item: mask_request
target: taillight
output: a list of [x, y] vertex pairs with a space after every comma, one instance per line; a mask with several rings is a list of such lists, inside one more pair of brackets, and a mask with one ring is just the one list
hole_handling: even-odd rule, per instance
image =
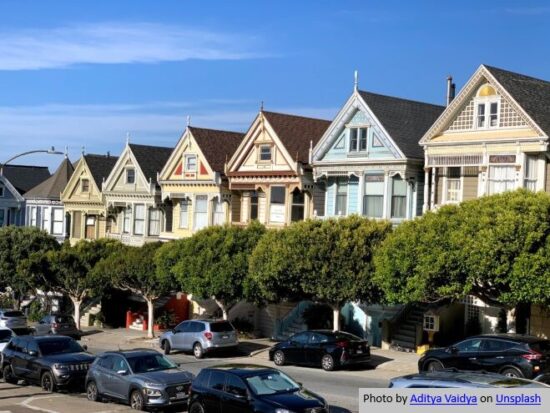
[[342, 348], [348, 348], [349, 346], [349, 342], [345, 341], [340, 341], [336, 343], [336, 346]]
[[523, 354], [521, 357], [529, 361], [538, 360], [542, 359], [542, 354], [538, 353], [533, 351], [533, 352], [527, 354]]
[[53, 325], [53, 328], [57, 329], [59, 326], [59, 324], [57, 323], [53, 323], [52, 327]]
[[205, 332], [204, 335], [207, 340], [212, 340], [213, 335], [212, 334], [211, 332]]

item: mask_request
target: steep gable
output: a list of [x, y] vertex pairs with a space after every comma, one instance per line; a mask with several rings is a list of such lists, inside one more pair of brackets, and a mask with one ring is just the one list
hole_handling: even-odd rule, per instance
[[26, 199], [59, 199], [62, 192], [69, 181], [74, 171], [74, 166], [66, 156], [54, 174], [44, 181], [24, 194]]
[[20, 165], [5, 165], [3, 168], [3, 174], [10, 182], [13, 187], [22, 195], [51, 176], [47, 167]]
[[128, 144], [145, 178], [156, 184], [157, 182], [157, 174], [161, 171], [168, 160], [172, 152], [173, 148], [133, 144]]

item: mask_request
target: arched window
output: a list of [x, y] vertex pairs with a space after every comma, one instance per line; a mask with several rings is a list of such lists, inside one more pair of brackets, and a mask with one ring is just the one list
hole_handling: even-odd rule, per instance
[[494, 128], [498, 127], [500, 98], [493, 86], [487, 83], [480, 87], [477, 92], [475, 108], [476, 106], [476, 128], [481, 129]]

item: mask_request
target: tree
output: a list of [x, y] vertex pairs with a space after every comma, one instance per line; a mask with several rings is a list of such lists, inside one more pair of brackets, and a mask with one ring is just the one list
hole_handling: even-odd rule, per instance
[[148, 338], [154, 338], [154, 302], [159, 298], [173, 290], [173, 283], [170, 275], [163, 271], [158, 271], [155, 261], [155, 255], [161, 244], [159, 243], [148, 243], [140, 247], [135, 247], [125, 246], [116, 250], [116, 251], [98, 263], [94, 269], [94, 273], [98, 276], [109, 280], [114, 287], [123, 290], [129, 291], [141, 297], [146, 301], [148, 310]]
[[356, 216], [351, 216], [347, 218], [323, 220], [309, 220], [297, 223], [276, 232], [271, 232], [259, 242], [250, 259], [250, 274], [262, 296], [269, 302], [278, 302], [281, 298], [294, 299], [308, 299], [329, 304], [333, 310], [333, 329], [340, 330], [340, 308], [348, 301], [361, 300], [368, 302], [375, 302], [379, 300], [379, 290], [373, 283], [374, 270], [372, 260], [375, 249], [391, 230], [391, 225], [387, 222], [379, 222]]
[[518, 190], [465, 202], [457, 206], [447, 206], [401, 225], [385, 241], [376, 255], [376, 280], [390, 302], [428, 301], [434, 302], [446, 299], [459, 299], [471, 294], [488, 302], [511, 306], [533, 302], [548, 302], [550, 298], [550, 273], [547, 268], [550, 263], [550, 198], [547, 194]]
[[224, 320], [228, 318], [228, 309], [235, 303], [245, 297], [244, 287], [248, 273], [248, 263], [249, 257], [257, 243], [265, 232], [265, 228], [258, 222], [254, 222], [244, 228], [233, 226], [215, 226], [207, 228], [198, 232], [191, 237], [183, 240], [180, 245], [181, 249], [179, 259], [173, 268], [174, 273], [183, 290], [200, 298], [212, 298], [222, 311]]
[[31, 227], [21, 227], [9, 226], [0, 228], [0, 284], [3, 289], [10, 287], [15, 305], [18, 309], [24, 296], [34, 289], [39, 288], [43, 286], [44, 281], [40, 274], [35, 274], [29, 271], [26, 261], [33, 253], [40, 254], [44, 254], [50, 250], [55, 250], [60, 247], [55, 238], [49, 235], [44, 231]]
[[114, 240], [103, 239], [95, 241], [80, 241], [73, 247], [67, 242], [58, 250], [50, 251], [45, 254], [34, 253], [28, 260], [28, 269], [30, 273], [44, 274], [47, 289], [61, 293], [69, 297], [74, 307], [74, 318], [76, 326], [80, 330], [80, 309], [85, 299], [103, 292], [108, 282], [93, 272], [95, 265], [100, 261], [119, 248], [121, 244]]

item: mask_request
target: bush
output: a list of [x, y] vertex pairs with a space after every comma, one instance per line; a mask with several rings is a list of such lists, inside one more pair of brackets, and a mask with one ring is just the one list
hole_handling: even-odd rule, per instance
[[1, 293], [0, 296], [0, 308], [7, 308], [5, 309], [13, 308], [14, 306], [14, 301], [10, 294], [6, 293]]
[[157, 316], [155, 320], [155, 324], [159, 325], [161, 327], [167, 328], [171, 328], [175, 326], [177, 322], [177, 320], [175, 314], [171, 311], [163, 311]]
[[42, 318], [48, 314], [40, 300], [33, 300], [29, 306], [28, 313], [28, 320], [32, 322], [37, 322], [41, 320]]

